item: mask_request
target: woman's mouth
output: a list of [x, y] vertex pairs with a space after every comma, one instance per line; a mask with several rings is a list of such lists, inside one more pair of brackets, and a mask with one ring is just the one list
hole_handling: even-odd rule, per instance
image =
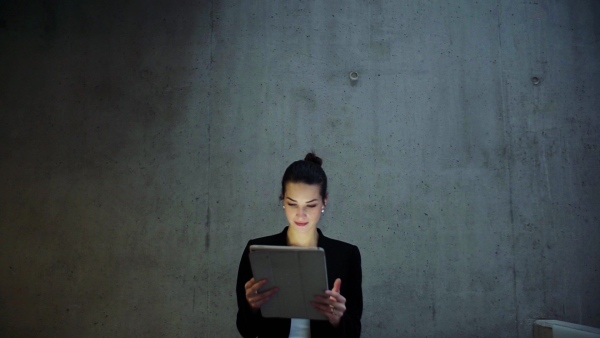
[[309, 223], [307, 222], [299, 222], [295, 221], [294, 223], [298, 226], [305, 226]]

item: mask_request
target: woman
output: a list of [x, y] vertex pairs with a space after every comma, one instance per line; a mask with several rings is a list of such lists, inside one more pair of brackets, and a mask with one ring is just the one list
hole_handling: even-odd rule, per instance
[[[236, 290], [238, 307], [237, 328], [243, 337], [309, 337], [313, 338], [324, 337], [359, 337], [361, 329], [362, 301], [362, 277], [360, 252], [356, 246], [324, 236], [317, 226], [321, 216], [325, 211], [328, 198], [327, 191], [327, 177], [321, 166], [322, 160], [313, 153], [308, 153], [304, 160], [294, 162], [286, 170], [283, 176], [280, 199], [283, 203], [283, 208], [289, 224], [281, 233], [251, 240], [247, 244], [242, 256], [238, 272]], [[329, 289], [314, 298], [312, 305], [326, 316], [327, 320], [292, 319], [284, 318], [263, 318], [259, 308], [278, 292], [277, 288], [262, 292], [257, 292], [266, 281], [258, 281], [253, 278], [248, 255], [250, 245], [267, 245], [321, 247], [325, 251]]]

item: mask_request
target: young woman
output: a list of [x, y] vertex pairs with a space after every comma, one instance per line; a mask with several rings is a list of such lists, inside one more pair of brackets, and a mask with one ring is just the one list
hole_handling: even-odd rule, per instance
[[[362, 295], [362, 281], [361, 258], [359, 250], [356, 246], [324, 236], [318, 226], [318, 222], [325, 211], [328, 199], [327, 190], [327, 177], [321, 166], [322, 160], [313, 153], [308, 153], [304, 160], [293, 162], [286, 170], [283, 176], [280, 199], [283, 203], [283, 207], [288, 223], [281, 233], [251, 240], [247, 244], [242, 256], [238, 272], [236, 290], [238, 307], [237, 327], [242, 337], [303, 337], [320, 338], [318, 337], [359, 337], [361, 330], [361, 320], [363, 304]], [[315, 296], [312, 305], [326, 316], [328, 320], [319, 320], [276, 318], [263, 318], [259, 309], [279, 290], [275, 289], [263, 292], [257, 291], [266, 281], [253, 279], [248, 253], [250, 245], [267, 245], [321, 247], [325, 250], [329, 288], [324, 294]]]

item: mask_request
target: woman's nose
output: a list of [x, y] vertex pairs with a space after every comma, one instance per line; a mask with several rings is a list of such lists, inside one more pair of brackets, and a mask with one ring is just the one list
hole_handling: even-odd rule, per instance
[[306, 215], [306, 211], [305, 208], [298, 208], [297, 215], [297, 216], [302, 217], [304, 217]]

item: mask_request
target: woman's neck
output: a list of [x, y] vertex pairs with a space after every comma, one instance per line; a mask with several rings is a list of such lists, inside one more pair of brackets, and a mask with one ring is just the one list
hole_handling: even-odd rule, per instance
[[307, 233], [298, 233], [293, 231], [292, 228], [288, 228], [287, 235], [287, 242], [289, 246], [308, 247], [316, 247], [318, 243], [318, 233], [316, 229], [314, 231]]

